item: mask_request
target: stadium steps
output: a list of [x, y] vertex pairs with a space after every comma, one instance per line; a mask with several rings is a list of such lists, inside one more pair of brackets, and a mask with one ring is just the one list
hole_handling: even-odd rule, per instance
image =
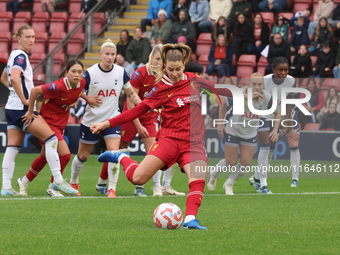
[[[124, 18], [118, 18], [118, 24], [110, 27], [107, 32], [105, 32], [103, 37], [99, 38], [93, 42], [92, 51], [84, 54], [84, 59], [81, 59], [84, 65], [85, 70], [86, 69], [97, 63], [101, 61], [100, 55], [99, 54], [102, 43], [108, 38], [112, 40], [115, 44], [119, 42], [120, 32], [124, 29], [129, 31], [130, 35], [134, 36], [134, 29], [140, 26], [141, 20], [142, 19], [147, 17], [147, 11], [150, 0], [137, 0], [137, 5], [130, 5], [130, 12], [124, 12]], [[147, 27], [147, 31], [151, 29], [150, 27]]]

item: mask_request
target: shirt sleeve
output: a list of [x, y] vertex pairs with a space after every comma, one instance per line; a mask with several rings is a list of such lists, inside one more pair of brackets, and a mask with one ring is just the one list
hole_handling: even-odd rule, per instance
[[19, 54], [14, 60], [14, 61], [12, 69], [15, 68], [19, 69], [22, 72], [24, 72], [26, 68], [27, 64], [26, 56], [23, 54]]
[[141, 71], [137, 69], [137, 70], [134, 71], [132, 75], [130, 80], [130, 84], [135, 88], [139, 90], [141, 89], [142, 83], [144, 79], [143, 80], [143, 75], [139, 72]]
[[154, 87], [148, 94], [143, 101], [144, 103], [152, 109], [157, 109], [164, 104], [164, 100], [165, 96], [164, 93], [161, 93], [163, 92], [158, 89], [160, 88]]
[[130, 77], [129, 76], [125, 70], [124, 68], [124, 72], [123, 83], [125, 84], [130, 81]]
[[84, 80], [85, 78], [86, 83], [84, 89], [86, 91], [88, 91], [90, 83], [91, 83], [91, 78], [89, 72], [86, 70], [83, 75]]
[[46, 84], [41, 86], [44, 96], [46, 99], [51, 98], [56, 98], [60, 96], [59, 89], [59, 88], [56, 83], [52, 83], [50, 84]]

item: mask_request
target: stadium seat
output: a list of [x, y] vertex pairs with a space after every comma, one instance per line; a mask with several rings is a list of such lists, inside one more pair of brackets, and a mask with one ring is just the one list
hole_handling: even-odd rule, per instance
[[[32, 54], [30, 58], [30, 62], [32, 67], [33, 70], [34, 68], [42, 59], [46, 57], [46, 54], [42, 53], [44, 54], [39, 54], [35, 53], [37, 54]], [[36, 72], [34, 73], [37, 74], [43, 74], [44, 72], [43, 73], [43, 68], [41, 68]]]
[[[78, 14], [80, 13], [72, 13], [70, 17], [69, 18], [67, 28], [68, 26], [67, 32], [68, 30], [68, 34], [74, 27], [76, 27], [79, 22], [84, 18], [86, 14], [84, 13]], [[76, 33], [83, 33], [84, 31], [84, 26], [80, 26]]]
[[335, 6], [340, 3], [340, 0], [335, 0], [333, 1]]
[[41, 12], [42, 10], [42, 0], [34, 0], [32, 10], [33, 13]]
[[257, 67], [257, 72], [262, 73], [260, 74], [265, 75], [265, 69], [268, 64], [267, 59], [265, 57], [261, 56], [258, 62]]
[[23, 25], [27, 24], [31, 22], [31, 13], [29, 12], [18, 12], [14, 18], [13, 23], [13, 31], [18, 31], [19, 28]]
[[244, 77], [249, 78], [249, 77], [253, 72], [256, 65], [256, 55], [252, 54], [253, 55], [248, 54], [244, 54], [242, 55], [241, 55], [237, 63], [237, 71], [236, 76], [239, 77]]
[[321, 91], [325, 100], [326, 96], [327, 97], [329, 90], [327, 87], [326, 89], [322, 89]]
[[196, 54], [199, 56], [203, 54], [207, 54], [209, 55], [211, 47], [212, 44], [197, 44], [196, 50]]
[[[306, 88], [307, 84], [307, 82], [309, 78], [305, 78], [301, 81], [300, 79], [301, 84], [300, 82], [300, 87], [305, 88]], [[320, 89], [320, 79], [318, 78], [314, 78], [316, 85], [317, 88]]]
[[260, 12], [261, 16], [262, 15], [264, 22], [271, 26], [273, 25], [274, 21], [274, 14], [271, 12]]
[[71, 55], [75, 55], [79, 53], [80, 53], [85, 41], [85, 34], [83, 33], [76, 33], [78, 34], [73, 35], [71, 39], [68, 41], [67, 46], [67, 54]]
[[296, 2], [294, 3], [293, 12], [294, 14], [299, 11], [303, 11], [309, 7], [309, 3], [302, 3]]
[[14, 49], [18, 49], [18, 42], [16, 38], [12, 38], [11, 49], [12, 52]]
[[10, 26], [13, 19], [13, 13], [11, 12], [0, 12], [0, 24], [1, 24], [0, 28], [0, 32], [10, 32], [13, 30], [10, 30]]
[[36, 33], [43, 33], [47, 31], [46, 28], [47, 23], [49, 23], [49, 13], [47, 12], [39, 12], [35, 13], [32, 19], [32, 27]]
[[39, 86], [45, 84], [45, 74], [41, 73], [38, 73], [33, 76], [33, 80], [34, 86]]
[[243, 87], [248, 86], [249, 81], [249, 77], [246, 77], [242, 78], [238, 78], [237, 86], [239, 87]]
[[197, 40], [197, 44], [208, 44], [212, 45], [213, 43], [212, 39], [211, 38], [211, 33], [201, 33], [198, 38]]
[[323, 129], [320, 131], [336, 131], [332, 128], [328, 128], [327, 129]]
[[321, 124], [319, 123], [307, 123], [304, 128], [304, 130], [308, 130], [312, 131], [319, 130], [319, 128]]
[[319, 4], [318, 1], [314, 1], [316, 2], [313, 2], [313, 13], [315, 13], [317, 9]]
[[94, 16], [94, 34], [98, 34], [102, 28], [105, 23], [105, 13], [98, 12], [100, 13], [95, 13]]
[[326, 89], [326, 88], [328, 89], [332, 87], [334, 87], [338, 90], [336, 91], [340, 91], [339, 80], [340, 79], [328, 78], [326, 79], [325, 79], [321, 87], [322, 89]]
[[48, 39], [48, 35], [45, 31], [44, 33], [36, 33], [35, 35], [35, 39], [36, 37], [35, 43], [30, 53], [32, 54], [37, 53], [42, 54], [40, 53], [45, 53], [46, 43], [47, 45]]
[[0, 12], [6, 12], [6, 2], [0, 2]]
[[193, 62], [197, 62], [197, 59], [196, 54], [192, 54], [191, 57]]
[[[53, 35], [52, 33], [50, 40], [49, 38], [48, 48], [48, 52], [51, 52], [57, 45], [66, 35], [66, 33], [54, 33]], [[56, 54], [63, 54], [64, 52], [64, 48], [60, 48]]]
[[9, 43], [10, 43], [12, 39], [11, 37], [11, 33], [9, 32], [0, 32], [0, 52], [3, 52], [8, 53], [9, 47]]
[[68, 124], [76, 124], [76, 118], [77, 117], [73, 116], [70, 115], [68, 120]]
[[69, 4], [69, 7], [68, 12], [71, 13], [80, 13], [81, 11], [81, 4], [82, 0], [70, 0], [68, 6]]
[[206, 54], [201, 54], [203, 55], [200, 55], [197, 62], [203, 65], [208, 65], [209, 63], [208, 56], [210, 55]]
[[65, 55], [63, 54], [56, 54], [54, 57], [54, 75], [59, 75], [61, 72], [65, 64]]
[[0, 52], [0, 62], [7, 63], [9, 55], [9, 53], [7, 52]]
[[313, 69], [317, 60], [317, 56], [313, 56], [309, 57], [311, 58], [312, 69]]
[[293, 16], [294, 18], [294, 14], [290, 12], [281, 12], [283, 13], [279, 13], [278, 16], [282, 16], [288, 19], [289, 21]]
[[233, 54], [232, 62], [232, 66], [234, 66], [235, 67], [237, 63], [236, 62], [236, 56], [237, 55]]
[[237, 86], [238, 86], [238, 80], [236, 76], [231, 76], [231, 78], [233, 82], [234, 85]]
[[65, 12], [54, 12], [50, 20], [50, 26], [49, 30], [51, 34], [57, 33], [61, 33], [65, 32], [65, 25], [67, 21], [67, 13]]

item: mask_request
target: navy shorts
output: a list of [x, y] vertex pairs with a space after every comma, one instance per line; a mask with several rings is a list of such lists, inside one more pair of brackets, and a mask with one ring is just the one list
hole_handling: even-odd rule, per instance
[[[15, 129], [19, 130], [26, 131], [26, 130], [28, 126], [27, 124], [25, 125], [23, 120], [22, 117], [23, 116], [26, 114], [27, 110], [15, 110], [5, 109], [5, 113], [7, 124], [7, 129]], [[38, 112], [34, 111], [35, 116], [36, 115], [39, 115]], [[34, 121], [34, 118], [31, 120]]]
[[[273, 127], [275, 123], [274, 121], [263, 118], [260, 119], [264, 122], [263, 126], [258, 128], [258, 132], [267, 131], [272, 132], [273, 128]], [[299, 127], [299, 123], [297, 114], [294, 110], [292, 113], [293, 117], [293, 125], [296, 125], [292, 128], [298, 133], [300, 132]], [[279, 135], [282, 131], [282, 126], [280, 123], [279, 130]], [[288, 125], [288, 122], [286, 121], [283, 123], [286, 125]], [[281, 122], [282, 124], [282, 121]]]
[[240, 137], [234, 136], [230, 134], [225, 134], [224, 136], [223, 143], [230, 146], [237, 147], [239, 146], [239, 144], [250, 146], [256, 146], [257, 144], [257, 136], [252, 137], [254, 138], [245, 139]]
[[[89, 127], [87, 127], [82, 124], [80, 126], [80, 142], [84, 143], [85, 144], [95, 144], [98, 142], [99, 138], [99, 134], [92, 134], [92, 133]], [[108, 128], [102, 131], [102, 132], [104, 139], [111, 137], [121, 137], [121, 126], [119, 126], [112, 128]]]

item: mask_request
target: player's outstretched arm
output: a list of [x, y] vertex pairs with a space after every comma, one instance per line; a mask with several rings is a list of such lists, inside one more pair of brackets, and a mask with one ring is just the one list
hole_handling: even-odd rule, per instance
[[35, 87], [31, 90], [31, 94], [29, 99], [28, 110], [24, 116], [22, 117], [25, 124], [25, 125], [27, 124], [29, 125], [34, 117], [36, 116], [33, 111], [34, 110], [34, 106], [36, 99], [39, 94], [43, 94], [43, 92], [41, 86], [37, 86], [39, 87]]
[[105, 121], [101, 123], [96, 123], [91, 125], [90, 129], [93, 134], [98, 134], [102, 131], [107, 128], [110, 128], [110, 123], [109, 121]]
[[3, 83], [9, 90], [9, 85], [7, 75], [7, 73], [4, 69], [3, 72], [1, 76], [1, 83]]

